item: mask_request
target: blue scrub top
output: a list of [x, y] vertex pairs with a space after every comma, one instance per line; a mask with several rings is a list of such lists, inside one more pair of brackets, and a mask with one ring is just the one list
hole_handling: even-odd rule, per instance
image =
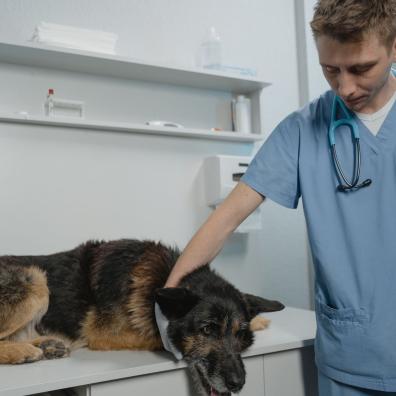
[[[296, 208], [300, 197], [302, 197], [315, 270], [315, 301], [317, 324], [315, 351], [318, 368], [326, 375], [336, 380], [352, 385], [384, 391], [396, 391], [396, 103], [375, 137], [356, 116], [361, 138], [361, 180], [372, 179], [371, 186], [354, 191], [340, 192], [336, 188], [339, 183], [334, 167], [328, 140], [328, 130], [334, 93], [329, 91], [300, 111], [292, 114], [280, 123], [260, 149], [243, 177], [242, 181], [264, 196], [286, 207]], [[337, 154], [349, 180], [353, 172], [354, 150], [350, 130], [346, 126], [336, 129]]]

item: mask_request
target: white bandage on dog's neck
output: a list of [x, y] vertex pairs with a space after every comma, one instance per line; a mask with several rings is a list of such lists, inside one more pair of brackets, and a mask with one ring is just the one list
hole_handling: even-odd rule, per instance
[[183, 357], [181, 353], [173, 344], [169, 338], [167, 334], [167, 330], [169, 323], [168, 319], [164, 316], [158, 304], [156, 302], [155, 305], [155, 315], [157, 324], [163, 345], [165, 349], [173, 354], [177, 360], [181, 360]]

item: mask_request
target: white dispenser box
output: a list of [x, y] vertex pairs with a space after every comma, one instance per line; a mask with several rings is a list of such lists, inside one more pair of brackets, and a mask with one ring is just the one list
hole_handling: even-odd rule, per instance
[[[206, 199], [207, 205], [214, 208], [220, 204], [229, 194], [237, 184], [240, 179], [246, 171], [253, 157], [243, 156], [237, 156], [217, 155], [206, 158], [204, 163]], [[261, 211], [259, 206], [234, 232], [240, 233], [246, 233], [252, 231], [261, 229]]]

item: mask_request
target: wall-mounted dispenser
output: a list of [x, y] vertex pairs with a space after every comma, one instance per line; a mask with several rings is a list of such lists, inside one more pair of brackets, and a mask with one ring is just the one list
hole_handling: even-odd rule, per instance
[[[253, 157], [239, 156], [234, 156], [218, 155], [206, 158], [204, 163], [205, 171], [206, 199], [207, 205], [214, 208], [217, 206], [224, 200], [236, 185], [245, 172]], [[245, 233], [261, 229], [261, 212], [259, 207], [234, 231], [238, 233]]]

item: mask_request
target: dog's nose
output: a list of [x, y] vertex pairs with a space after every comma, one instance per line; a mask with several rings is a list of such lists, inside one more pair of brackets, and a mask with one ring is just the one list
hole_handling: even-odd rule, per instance
[[230, 392], [237, 392], [241, 390], [245, 382], [245, 380], [243, 376], [242, 377], [236, 374], [230, 374], [226, 379], [226, 385]]

